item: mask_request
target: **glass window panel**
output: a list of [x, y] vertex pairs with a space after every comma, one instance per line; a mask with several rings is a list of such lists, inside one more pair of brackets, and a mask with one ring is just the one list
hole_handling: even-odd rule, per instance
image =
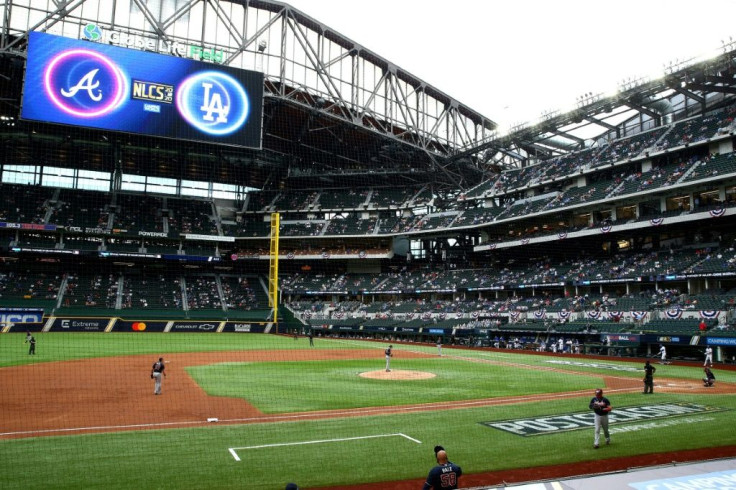
[[8, 169], [8, 166], [5, 166], [2, 176], [2, 183], [26, 184], [30, 184], [34, 185], [38, 184], [37, 178], [37, 174], [31, 172], [17, 171]]
[[131, 191], [144, 192], [145, 188], [146, 177], [137, 175], [129, 174], [123, 174], [122, 179], [121, 186], [121, 190], [127, 191]]
[[150, 177], [147, 184], [146, 188], [146, 192], [153, 193], [167, 194], [174, 195], [177, 193], [177, 189], [176, 180], [174, 179], [155, 177]]

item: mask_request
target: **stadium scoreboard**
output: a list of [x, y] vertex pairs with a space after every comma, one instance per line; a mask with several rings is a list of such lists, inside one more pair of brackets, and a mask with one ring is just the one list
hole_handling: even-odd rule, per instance
[[204, 62], [35, 32], [30, 32], [20, 119], [174, 138], [255, 148], [261, 148], [261, 130], [263, 106], [263, 73]]

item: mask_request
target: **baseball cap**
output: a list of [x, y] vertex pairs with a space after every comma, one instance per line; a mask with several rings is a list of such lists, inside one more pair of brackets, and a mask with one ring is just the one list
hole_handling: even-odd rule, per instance
[[439, 451], [443, 451], [444, 449], [444, 447], [440, 445], [436, 445], [434, 448], [434, 452], [436, 455]]
[[603, 390], [601, 389], [596, 389], [595, 392], [596, 395], [601, 395], [603, 394]]
[[285, 488], [285, 490], [299, 490], [298, 486], [294, 483], [288, 483]]

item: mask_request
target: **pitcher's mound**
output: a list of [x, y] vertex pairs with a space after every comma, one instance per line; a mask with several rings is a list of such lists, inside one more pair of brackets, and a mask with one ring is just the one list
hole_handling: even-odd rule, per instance
[[392, 370], [388, 372], [384, 370], [377, 370], [379, 371], [364, 372], [359, 374], [360, 377], [375, 379], [400, 380], [412, 380], [427, 379], [437, 377], [434, 373], [429, 372], [406, 370]]

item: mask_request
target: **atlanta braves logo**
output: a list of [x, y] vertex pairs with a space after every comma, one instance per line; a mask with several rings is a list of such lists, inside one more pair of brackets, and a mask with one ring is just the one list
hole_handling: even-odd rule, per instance
[[73, 49], [64, 51], [55, 56], [49, 63], [44, 72], [44, 88], [49, 98], [58, 108], [67, 113], [78, 117], [89, 118], [97, 117], [109, 114], [122, 104], [126, 91], [126, 82], [121, 70], [107, 57], [97, 52], [83, 49]]
[[86, 90], [90, 99], [96, 102], [100, 101], [102, 98], [102, 91], [98, 89], [100, 82], [94, 79], [99, 70], [97, 68], [90, 71], [80, 79], [76, 86], [71, 87], [68, 91], [62, 88], [60, 92], [63, 96], [67, 98], [75, 96], [78, 91], [82, 90]]

